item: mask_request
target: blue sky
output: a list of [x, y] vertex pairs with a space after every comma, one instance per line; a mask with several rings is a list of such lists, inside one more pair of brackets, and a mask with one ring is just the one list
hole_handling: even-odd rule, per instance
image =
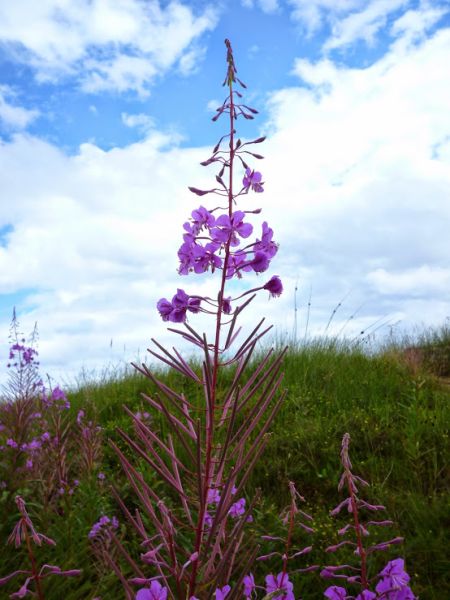
[[450, 53], [450, 2], [437, 0], [234, 0], [227, 2], [160, 2], [149, 0], [17, 0], [0, 4], [0, 352], [6, 358], [9, 318], [15, 304], [25, 333], [38, 321], [42, 364], [54, 375], [72, 377], [83, 367], [90, 369], [143, 354], [151, 335], [171, 343], [153, 308], [160, 295], [171, 296], [180, 284], [193, 293], [210, 291], [208, 278], [179, 280], [176, 271], [181, 225], [198, 203], [186, 191], [187, 185], [208, 185], [208, 174], [197, 165], [223, 132], [223, 123], [211, 123], [212, 109], [222, 101], [226, 36], [232, 41], [240, 76], [247, 83], [246, 101], [261, 112], [254, 122], [239, 124], [240, 136], [269, 135], [263, 151], [266, 194], [256, 197], [281, 246], [272, 271], [283, 277], [286, 293], [276, 302], [261, 298], [254, 311], [267, 313], [280, 332], [294, 330], [294, 289], [297, 284], [298, 330], [306, 324], [306, 305], [311, 294], [310, 331], [322, 333], [335, 306], [345, 298], [328, 331], [353, 336], [382, 324], [403, 328], [441, 324], [450, 314], [450, 201], [450, 86], [447, 67]]

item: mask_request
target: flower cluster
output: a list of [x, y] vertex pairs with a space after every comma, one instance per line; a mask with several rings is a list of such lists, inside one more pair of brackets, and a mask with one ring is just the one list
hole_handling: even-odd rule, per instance
[[103, 515], [92, 527], [88, 535], [88, 539], [93, 539], [99, 536], [107, 529], [117, 529], [119, 526], [119, 522], [115, 516], [110, 519], [107, 515]]
[[[243, 158], [246, 153], [260, 160], [263, 156], [248, 151], [248, 145], [262, 143], [265, 137], [243, 143], [238, 139], [234, 144], [234, 131], [229, 135], [223, 136], [215, 147], [212, 156], [200, 164], [206, 166], [217, 162], [222, 166], [215, 178], [221, 187], [208, 190], [189, 187], [190, 191], [199, 196], [205, 195], [210, 193], [226, 197], [228, 201], [228, 210], [218, 207], [209, 209], [202, 205], [191, 212], [191, 218], [183, 224], [183, 241], [178, 251], [179, 267], [179, 274], [184, 275], [220, 271], [227, 280], [235, 277], [241, 279], [245, 273], [262, 273], [268, 270], [271, 261], [278, 251], [278, 245], [273, 239], [273, 231], [266, 221], [262, 222], [261, 235], [252, 241], [248, 241], [254, 232], [254, 226], [247, 221], [248, 214], [259, 214], [261, 209], [243, 210], [233, 210], [237, 199], [251, 190], [259, 194], [264, 191], [261, 173], [249, 167]], [[170, 302], [167, 298], [161, 298], [156, 305], [162, 320], [177, 323], [186, 322], [187, 313], [206, 312], [232, 314], [231, 297], [226, 297], [222, 292], [219, 302], [196, 295], [188, 295], [183, 289], [179, 289]], [[218, 110], [217, 117], [226, 112], [232, 113], [235, 118], [240, 115], [250, 119], [256, 111], [246, 106], [224, 103]], [[236, 194], [233, 190], [233, 160], [239, 158], [245, 170], [241, 188]], [[266, 284], [251, 291], [266, 289], [274, 296], [278, 296], [284, 291], [279, 276], [274, 276]], [[230, 147], [229, 156], [219, 148], [225, 137], [230, 137]], [[225, 183], [223, 176], [226, 168], [230, 173], [229, 183]], [[200, 306], [203, 301], [208, 307]], [[208, 310], [212, 306], [216, 311]]]
[[157, 304], [157, 308], [161, 316], [164, 321], [170, 321], [175, 323], [184, 322], [186, 318], [186, 314], [188, 310], [194, 313], [198, 313], [200, 309], [200, 298], [188, 296], [185, 291], [179, 288], [173, 297], [171, 302], [164, 298], [160, 299]]
[[[228, 515], [233, 519], [236, 519], [246, 513], [246, 498], [241, 497], [231, 505], [228, 511]], [[217, 488], [211, 488], [208, 490], [207, 501], [208, 506], [216, 506], [220, 503], [221, 495]], [[206, 509], [204, 517], [205, 524], [207, 527], [211, 527], [213, 520], [213, 514]], [[234, 485], [231, 490], [231, 494], [234, 496], [237, 490]], [[253, 521], [253, 516], [248, 515], [246, 520], [249, 522]]]
[[[252, 272], [260, 273], [267, 270], [271, 260], [277, 252], [278, 246], [273, 240], [273, 231], [265, 221], [262, 225], [261, 239], [257, 238], [253, 243], [243, 245], [243, 240], [247, 240], [253, 233], [253, 225], [245, 220], [246, 214], [242, 209], [227, 214], [223, 213], [216, 217], [213, 213], [216, 209], [208, 211], [205, 207], [201, 206], [191, 213], [191, 220], [184, 224], [183, 242], [178, 251], [178, 257], [180, 261], [179, 274], [186, 275], [191, 272], [199, 274], [211, 271], [226, 269], [226, 275], [228, 279], [235, 277], [241, 278], [244, 272]], [[261, 177], [260, 172], [253, 175]]]
[[397, 558], [387, 563], [387, 564], [377, 577], [379, 580], [375, 588], [375, 592], [365, 589], [355, 597], [348, 594], [346, 589], [340, 586], [331, 586], [324, 592], [324, 596], [330, 600], [349, 600], [355, 598], [355, 600], [415, 600], [416, 598], [408, 584], [410, 580], [409, 574], [405, 571], [404, 560], [401, 558]]
[[43, 386], [41, 399], [44, 407], [46, 408], [50, 408], [54, 406], [61, 410], [66, 410], [70, 409], [70, 403], [64, 391], [57, 385], [51, 392], [49, 396]]
[[15, 362], [10, 362], [7, 364], [7, 368], [17, 367], [22, 368], [28, 365], [34, 364], [39, 366], [39, 362], [36, 359], [38, 354], [37, 350], [31, 346], [24, 345], [25, 339], [23, 338], [20, 343], [17, 342], [11, 345], [9, 353], [9, 360]]

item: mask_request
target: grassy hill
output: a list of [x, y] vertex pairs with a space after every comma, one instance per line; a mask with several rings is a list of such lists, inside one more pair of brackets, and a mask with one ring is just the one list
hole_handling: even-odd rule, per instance
[[[370, 501], [387, 507], [386, 516], [395, 522], [395, 528], [379, 533], [377, 540], [401, 535], [406, 538], [404, 544], [391, 550], [376, 563], [400, 556], [405, 557], [415, 593], [423, 600], [439, 600], [450, 595], [450, 579], [447, 558], [450, 528], [448, 459], [449, 455], [448, 425], [450, 421], [449, 398], [450, 332], [445, 328], [424, 336], [413, 345], [392, 344], [377, 352], [370, 353], [359, 347], [334, 340], [312, 342], [289, 350], [284, 363], [286, 399], [273, 427], [271, 440], [246, 489], [248, 499], [261, 489], [261, 499], [254, 511], [254, 521], [249, 528], [256, 534], [280, 535], [284, 530], [278, 515], [289, 500], [288, 482], [293, 480], [306, 501], [303, 508], [313, 516], [316, 533], [309, 539], [294, 540], [301, 547], [311, 541], [315, 547], [308, 559], [298, 564], [336, 564], [354, 560], [348, 552], [331, 557], [324, 552], [325, 547], [338, 541], [337, 531], [345, 521], [330, 517], [329, 512], [343, 497], [336, 491], [340, 472], [339, 452], [343, 433], [351, 434], [351, 455], [355, 473], [371, 483], [364, 496]], [[88, 534], [94, 522], [103, 514], [123, 516], [109, 492], [109, 483], [114, 483], [125, 502], [132, 506], [135, 499], [107, 440], [120, 442], [116, 427], [132, 432], [130, 418], [123, 409], [124, 404], [133, 412], [148, 412], [155, 427], [163, 426], [141, 395], [155, 393], [150, 381], [135, 372], [111, 374], [101, 382], [85, 381], [69, 395], [71, 406], [66, 423], [74, 426], [80, 410], [102, 430], [95, 467], [70, 493], [62, 494], [57, 504], [46, 505], [41, 482], [28, 482], [14, 492], [20, 492], [26, 501], [37, 528], [57, 542], [56, 548], [38, 548], [40, 560], [66, 568], [83, 568], [82, 577], [48, 579], [47, 596], [51, 600], [67, 599], [122, 598], [123, 593], [110, 569], [95, 561]], [[4, 489], [0, 498], [0, 577], [26, 564], [26, 553], [5, 544], [17, 518], [10, 491]], [[296, 592], [307, 600], [321, 599], [326, 586], [315, 573], [296, 577]], [[177, 374], [160, 371], [159, 376], [190, 398], [199, 392]], [[258, 571], [261, 575], [280, 566], [275, 561], [259, 564]], [[69, 446], [66, 459], [77, 466], [76, 446]], [[122, 524], [121, 533], [126, 545], [132, 548], [132, 537]], [[20, 585], [13, 583], [0, 590], [0, 595], [16, 591]], [[149, 480], [158, 485], [153, 474], [146, 472]], [[100, 471], [106, 479], [97, 478]]]

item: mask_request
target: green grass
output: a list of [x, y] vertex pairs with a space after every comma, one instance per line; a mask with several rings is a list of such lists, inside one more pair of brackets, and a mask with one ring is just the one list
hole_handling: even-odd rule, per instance
[[[288, 481], [292, 479], [306, 500], [305, 509], [313, 515], [316, 532], [313, 537], [314, 549], [308, 561], [331, 564], [353, 559], [345, 553], [330, 557], [323, 549], [337, 540], [336, 531], [344, 522], [330, 517], [328, 512], [342, 499], [336, 489], [340, 472], [339, 453], [342, 436], [347, 431], [351, 436], [351, 455], [355, 473], [372, 483], [365, 493], [367, 500], [387, 506], [386, 515], [397, 523], [393, 529], [381, 532], [385, 538], [403, 535], [406, 542], [375, 561], [377, 568], [390, 558], [405, 556], [415, 592], [423, 600], [439, 600], [450, 595], [450, 577], [446, 559], [449, 542], [449, 483], [447, 467], [449, 454], [450, 391], [443, 378], [449, 375], [450, 330], [444, 327], [412, 341], [390, 344], [378, 352], [368, 353], [358, 346], [333, 340], [313, 342], [290, 349], [284, 364], [286, 399], [274, 425], [271, 440], [247, 487], [249, 498], [258, 487], [262, 492], [262, 500], [255, 511], [254, 531], [277, 535], [283, 532], [277, 515], [288, 502]], [[96, 596], [120, 598], [124, 595], [108, 570], [100, 571], [95, 567], [87, 538], [90, 527], [102, 512], [119, 514], [105, 486], [94, 479], [83, 483], [60, 514], [42, 516], [30, 490], [21, 490], [38, 527], [58, 543], [55, 549], [40, 549], [41, 559], [64, 568], [83, 568], [83, 576], [77, 579], [54, 578], [47, 586], [48, 599], [55, 600], [91, 599]], [[124, 403], [133, 411], [148, 409], [139, 394], [153, 392], [151, 383], [136, 373], [126, 371], [111, 374], [101, 382], [84, 381], [70, 395], [72, 420], [82, 407], [103, 426], [105, 438], [117, 439], [116, 426], [130, 430], [129, 420], [122, 408]], [[25, 556], [3, 543], [15, 523], [6, 492], [0, 499], [0, 577], [25, 564]], [[133, 499], [113, 452], [105, 442], [102, 467], [109, 481], [114, 481], [130, 503]], [[297, 577], [298, 592], [307, 600], [322, 599], [324, 586], [315, 574]], [[192, 399], [198, 391], [176, 374], [161, 371], [159, 376]], [[412, 364], [404, 347], [421, 347], [420, 359]], [[279, 564], [270, 562], [258, 565], [260, 576], [269, 570], [278, 570]], [[309, 542], [305, 537], [297, 540], [301, 547]], [[19, 584], [7, 588], [10, 594]]]

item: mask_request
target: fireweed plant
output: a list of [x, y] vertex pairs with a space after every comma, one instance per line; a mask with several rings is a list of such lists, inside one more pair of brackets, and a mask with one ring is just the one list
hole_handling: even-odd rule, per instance
[[[19, 333], [19, 323], [14, 309], [11, 325], [8, 369], [9, 379], [1, 389], [3, 401], [0, 405], [0, 486], [12, 497], [24, 486], [38, 486], [44, 512], [59, 503], [62, 496], [72, 495], [78, 484], [78, 477], [94, 467], [94, 460], [99, 458], [100, 434], [97, 427], [78, 416], [76, 424], [71, 423], [68, 416], [70, 403], [65, 393], [59, 386], [45, 385], [39, 373], [36, 326], [28, 342]], [[80, 452], [70, 452], [75, 445]]]
[[[259, 340], [270, 330], [262, 318], [247, 337], [237, 343], [241, 330], [237, 325], [238, 317], [262, 289], [276, 298], [284, 289], [277, 275], [235, 297], [227, 296], [227, 285], [232, 280], [266, 272], [278, 249], [268, 222], [263, 222], [260, 236], [252, 240], [253, 226], [248, 220], [250, 215], [260, 213], [259, 209], [237, 206], [238, 201], [246, 200], [251, 192], [264, 192], [262, 174], [246, 162], [263, 158], [251, 148], [264, 141], [263, 137], [244, 143], [237, 136], [235, 128], [237, 118], [252, 119], [257, 111], [241, 102], [242, 95], [235, 86], [246, 87], [238, 77], [230, 43], [227, 39], [226, 97], [213, 119], [227, 118], [229, 130], [220, 139], [203, 166], [218, 165], [217, 187], [206, 190], [189, 187], [195, 196], [212, 195], [219, 199], [213, 207], [199, 206], [183, 226], [183, 242], [178, 251], [180, 275], [212, 273], [218, 275], [219, 289], [215, 298], [192, 295], [179, 288], [171, 300], [162, 297], [156, 306], [164, 321], [181, 327], [169, 327], [170, 331], [202, 350], [203, 360], [200, 372], [196, 372], [175, 349], [169, 351], [156, 341], [151, 354], [197, 385], [203, 400], [199, 403], [167, 386], [144, 365], [135, 367], [155, 384], [159, 393], [146, 399], [163, 417], [170, 432], [166, 438], [132, 414], [137, 441], [119, 429], [120, 435], [137, 456], [144, 460], [169, 488], [163, 495], [149, 485], [133, 463], [118, 446], [114, 447], [132, 487], [139, 498], [142, 509], [133, 516], [116, 492], [116, 497], [143, 544], [142, 562], [153, 567], [154, 576], [146, 579], [139, 568], [130, 583], [147, 585], [138, 592], [137, 598], [217, 598], [241, 598], [244, 590], [244, 582], [258, 554], [258, 547], [244, 531], [257, 497], [248, 502], [241, 494], [254, 466], [268, 443], [268, 431], [283, 401], [281, 364], [285, 350], [275, 357], [272, 350], [268, 351], [248, 378], [244, 375]], [[198, 313], [210, 314], [215, 323], [211, 340], [194, 329], [186, 318]], [[232, 381], [224, 391], [219, 385], [223, 369], [235, 368]], [[274, 585], [283, 590], [287, 573]], [[134, 598], [131, 586], [125, 585], [127, 597]]]
[[[29, 570], [21, 569], [13, 572], [3, 578], [0, 578], [0, 587], [12, 579], [19, 575], [26, 576], [25, 580], [18, 591], [10, 595], [10, 598], [22, 598], [29, 595], [33, 595], [40, 600], [45, 599], [42, 583], [44, 579], [52, 575], [56, 575], [66, 577], [78, 576], [82, 572], [78, 569], [63, 570], [58, 566], [45, 564], [40, 567], [37, 560], [33, 546], [42, 546], [42, 542], [52, 546], [56, 545], [55, 541], [41, 533], [37, 532], [33, 523], [26, 509], [26, 505], [22, 497], [18, 495], [15, 499], [20, 515], [19, 519], [11, 534], [8, 539], [8, 543], [14, 544], [17, 549], [24, 541], [25, 543], [29, 561]], [[34, 587], [34, 592], [30, 589], [30, 585]]]
[[[355, 548], [354, 553], [359, 559], [359, 567], [350, 565], [326, 566], [321, 573], [322, 578], [339, 578], [360, 589], [360, 593], [356, 596], [356, 600], [414, 600], [415, 596], [408, 585], [410, 578], [404, 567], [404, 560], [400, 558], [390, 561], [382, 571], [374, 577], [369, 577], [368, 564], [368, 558], [375, 552], [388, 550], [391, 546], [403, 543], [403, 538], [399, 537], [392, 538], [386, 541], [367, 546], [363, 540], [369, 536], [369, 529], [373, 527], [384, 527], [394, 525], [391, 520], [372, 518], [363, 521], [362, 512], [375, 513], [386, 510], [384, 506], [372, 504], [361, 498], [358, 494], [358, 486], [365, 487], [369, 485], [367, 481], [352, 472], [352, 465], [349, 455], [350, 434], [346, 433], [343, 437], [341, 451], [341, 462], [344, 469], [339, 482], [338, 489], [347, 491], [348, 496], [331, 511], [331, 516], [336, 516], [345, 508], [351, 516], [351, 522], [342, 527], [338, 533], [343, 537], [353, 533], [353, 539], [346, 539], [335, 545], [329, 547], [325, 550], [331, 553], [336, 551], [343, 546], [348, 545]], [[347, 594], [347, 590], [340, 586], [331, 586], [326, 590], [324, 595], [330, 600], [344, 600], [355, 597]]]

